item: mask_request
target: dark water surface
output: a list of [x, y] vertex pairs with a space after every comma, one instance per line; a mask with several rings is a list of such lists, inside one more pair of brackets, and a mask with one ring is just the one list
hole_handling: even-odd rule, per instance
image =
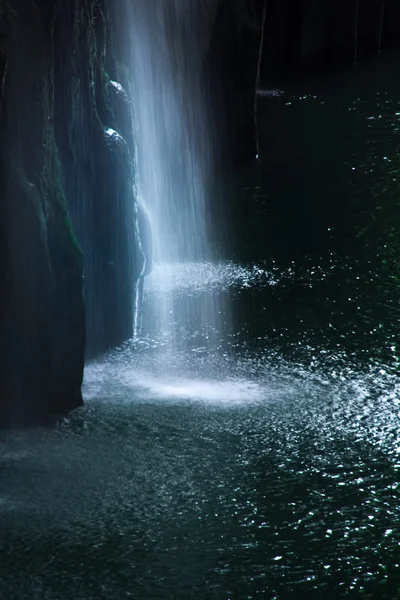
[[[226, 218], [230, 229], [225, 261], [218, 264], [189, 264], [170, 267], [179, 340], [173, 347], [158, 323], [147, 324], [142, 340], [127, 344], [86, 369], [85, 406], [56, 428], [2, 433], [0, 439], [0, 598], [6, 600], [184, 599], [205, 599], [400, 598], [400, 490], [399, 267], [400, 219], [399, 202], [400, 88], [396, 88], [400, 62], [395, 58], [378, 67], [363, 67], [354, 73], [284, 87], [281, 94], [260, 96], [260, 160], [234, 179]], [[230, 302], [230, 319], [222, 314], [218, 332], [207, 327], [202, 309], [216, 293]], [[148, 283], [146, 307], [164, 292], [157, 286], [157, 272]]]

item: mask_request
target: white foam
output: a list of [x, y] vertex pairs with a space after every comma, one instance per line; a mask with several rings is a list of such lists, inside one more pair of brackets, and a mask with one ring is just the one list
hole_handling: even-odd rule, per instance
[[175, 401], [189, 400], [230, 405], [240, 403], [258, 402], [265, 397], [265, 391], [256, 383], [244, 380], [213, 380], [172, 377], [160, 377], [144, 374], [138, 375], [134, 373], [125, 372], [123, 378], [125, 384], [132, 385], [136, 393], [143, 399], [149, 398], [166, 401], [177, 400]]

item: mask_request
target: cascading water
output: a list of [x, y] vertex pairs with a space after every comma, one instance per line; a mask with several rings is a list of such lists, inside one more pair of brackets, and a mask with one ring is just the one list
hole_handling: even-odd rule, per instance
[[212, 295], [193, 303], [193, 294], [188, 293], [187, 284], [193, 284], [200, 277], [204, 278], [211, 269], [211, 249], [206, 215], [209, 196], [213, 161], [213, 140], [208, 121], [207, 99], [202, 82], [202, 58], [207, 38], [207, 24], [211, 22], [213, 8], [209, 2], [175, 0], [168, 2], [161, 0], [133, 0], [126, 4], [130, 22], [132, 83], [131, 92], [134, 101], [137, 139], [138, 186], [143, 210], [148, 212], [152, 230], [154, 250], [154, 271], [146, 285], [149, 292], [144, 310], [145, 329], [147, 324], [156, 331], [161, 331], [172, 347], [176, 348], [180, 342], [179, 329], [183, 327], [195, 344], [207, 346], [214, 333], [221, 330], [221, 314], [226, 320], [226, 310], [222, 309], [220, 299]]

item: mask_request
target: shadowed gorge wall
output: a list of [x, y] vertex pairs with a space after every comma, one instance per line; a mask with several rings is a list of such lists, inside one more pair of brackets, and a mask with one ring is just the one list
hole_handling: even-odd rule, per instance
[[[87, 351], [89, 355], [99, 353], [133, 335], [135, 282], [142, 268], [143, 256], [139, 249], [136, 210], [136, 197], [133, 156], [134, 145], [130, 102], [118, 80], [111, 42], [112, 29], [107, 8], [108, 3], [102, 0], [78, 0], [74, 5], [58, 0], [55, 17], [56, 61], [56, 132], [62, 164], [63, 179], [74, 229], [83, 249], [85, 276], [85, 299], [87, 311]], [[65, 55], [65, 47], [71, 47], [72, 55]]]
[[349, 65], [375, 56], [382, 51], [400, 47], [400, 3], [396, 0], [267, 0], [263, 52], [261, 71], [263, 79], [286, 72], [291, 73], [307, 70], [320, 70], [327, 67]]
[[1, 6], [1, 135], [1, 304], [0, 327], [0, 425], [28, 424], [79, 405], [82, 401], [80, 387], [82, 379], [85, 330], [82, 291], [82, 257], [68, 220], [66, 202], [62, 187], [54, 131], [54, 69], [52, 47], [52, 3], [3, 2]]
[[218, 0], [211, 15], [212, 19], [209, 43], [205, 53], [204, 69], [205, 77], [205, 85], [209, 87], [215, 123], [219, 133], [219, 160], [223, 165], [227, 161], [240, 162], [255, 158], [257, 151], [257, 141], [255, 115], [256, 90], [265, 14], [265, 0]]
[[80, 405], [85, 346], [85, 304], [88, 354], [98, 353], [132, 335], [135, 283], [144, 262], [138, 242], [133, 162], [127, 142], [133, 145], [132, 122], [127, 99], [117, 82], [111, 50], [107, 45], [108, 19], [105, 2], [98, 0], [66, 2], [55, 0], [0, 0], [0, 162], [1, 211], [0, 266], [1, 288], [0, 321], [0, 426], [29, 424]]

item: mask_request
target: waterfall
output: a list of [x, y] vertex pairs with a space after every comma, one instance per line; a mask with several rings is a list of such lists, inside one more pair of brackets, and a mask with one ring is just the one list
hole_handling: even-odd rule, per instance
[[127, 0], [127, 10], [131, 48], [130, 52], [131, 90], [136, 128], [138, 187], [142, 209], [148, 213], [152, 230], [154, 265], [153, 273], [144, 286], [154, 291], [144, 308], [145, 323], [164, 333], [173, 347], [177, 347], [180, 327], [192, 333], [192, 338], [200, 337], [206, 345], [218, 328], [223, 310], [217, 297], [212, 295], [194, 304], [188, 289], [212, 270], [209, 226], [207, 219], [211, 184], [215, 138], [212, 134], [208, 115], [209, 111], [207, 95], [205, 91], [202, 61], [213, 10], [211, 2], [200, 0]]

